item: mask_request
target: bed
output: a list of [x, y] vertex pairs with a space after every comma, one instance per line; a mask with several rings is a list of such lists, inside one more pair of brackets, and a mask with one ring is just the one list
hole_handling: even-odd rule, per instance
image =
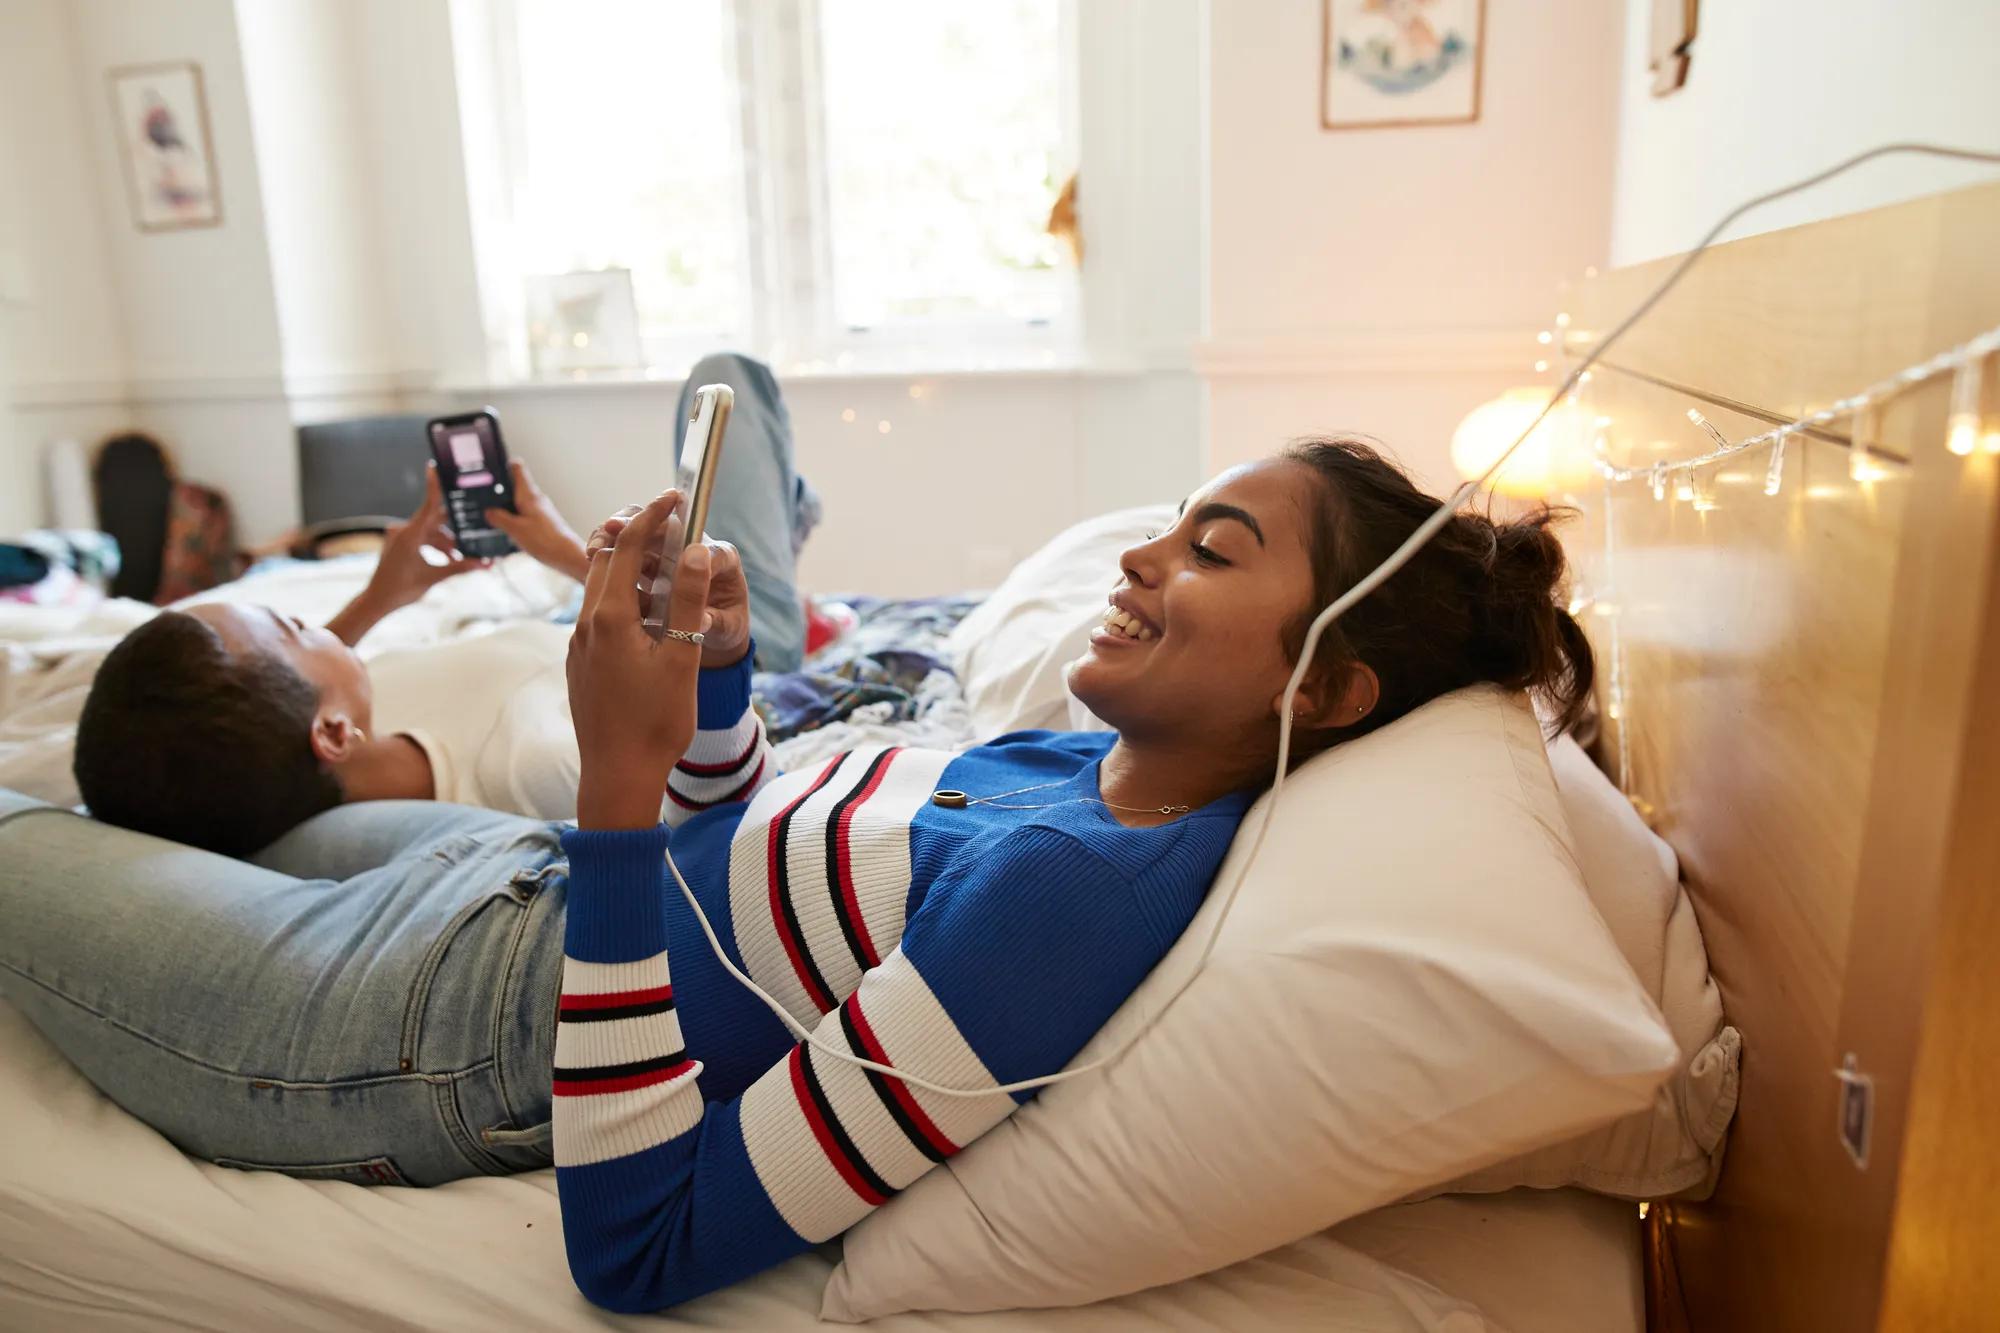
[[[564, 1264], [553, 1173], [469, 1180], [427, 1191], [385, 1190], [230, 1170], [192, 1161], [101, 1097], [9, 1007], [0, 1004], [0, 1124], [7, 1125], [0, 1166], [0, 1323], [11, 1329], [73, 1330], [135, 1326], [423, 1329], [720, 1326], [781, 1331], [815, 1326], [832, 1258], [815, 1253], [663, 1315], [624, 1319], [592, 1308], [575, 1293]], [[873, 1322], [883, 1329], [1336, 1329], [1606, 1333], [1639, 1328], [1638, 1218], [1630, 1205], [1577, 1191], [1431, 1200], [1380, 1212], [1207, 1277], [1093, 1307], [1003, 1315], [902, 1315]]]
[[[1995, 936], [2000, 853], [1990, 812], [2000, 797], [2000, 695], [1978, 686], [2000, 678], [2000, 456], [1957, 460], [1942, 450], [1945, 387], [1933, 385], [1884, 416], [1874, 446], [1890, 474], [1856, 481], [1846, 434], [1828, 429], [1796, 442], [1790, 487], [1763, 503], [1761, 458], [1725, 466], [1719, 504], [1699, 511], [1631, 489], [1587, 499], [1570, 540], [1603, 661], [1601, 762], [1679, 853], [1732, 1019], [1745, 1032], [1742, 1115], [1714, 1198], [1653, 1205], [1643, 1224], [1632, 1204], [1571, 1190], [1443, 1197], [1386, 1208], [1210, 1275], [1089, 1307], [1006, 1315], [890, 1316], [882, 1328], [1276, 1328], [1576, 1331], [1971, 1327], [1994, 1306], [1996, 1143], [1980, 1126], [2000, 1092], [1991, 1053], [2000, 998], [1986, 955]], [[553, 1328], [709, 1324], [782, 1329], [815, 1324], [831, 1247], [665, 1315], [622, 1321], [589, 1308], [568, 1286], [548, 1176], [473, 1180], [422, 1192], [314, 1183], [193, 1163], [97, 1095], [12, 1011], [0, 1012], [0, 1322], [15, 1327], [220, 1326]], [[1989, 187], [1721, 246], [1603, 368], [1590, 390], [1612, 461], [1627, 466], [1698, 451], [1683, 414], [1692, 400], [1732, 435], [1792, 416], [2000, 321], [2000, 279], [1985, 250], [2000, 224], [2000, 188]], [[1866, 1168], [1840, 1147], [1837, 1070], [1850, 1052], [1874, 1091]], [[1659, 274], [1652, 266], [1597, 279], [1577, 308], [1576, 339], [1630, 305]], [[510, 588], [464, 580], [486, 609], [405, 628], [415, 636], [484, 633], [509, 615]]]
[[[128, 1327], [133, 1321], [194, 1326], [567, 1328], [688, 1324], [784, 1329], [819, 1325], [820, 1296], [839, 1253], [833, 1246], [666, 1315], [623, 1320], [587, 1306], [567, 1279], [552, 1175], [472, 1180], [428, 1191], [380, 1190], [229, 1170], [190, 1159], [97, 1093], [14, 1009], [0, 1004], [0, 1312], [0, 1324], [22, 1328]], [[1523, 1191], [1480, 1197], [1442, 1197], [1381, 1210], [1218, 1273], [1093, 1306], [1007, 1315], [905, 1315], [874, 1321], [885, 1328], [1282, 1328], [1609, 1333], [1640, 1327], [1639, 1218], [1632, 1204], [1575, 1190]], [[975, 727], [944, 657], [944, 639], [974, 599], [855, 600], [859, 626], [796, 676], [760, 681], [760, 704], [787, 768], [875, 738], [950, 747], [971, 742]], [[0, 621], [10, 667], [0, 699], [0, 785], [60, 760], [96, 659], [151, 608], [107, 601]], [[463, 576], [385, 623], [366, 645], [382, 688], [412, 651], [460, 643], [571, 613], [570, 590], [520, 559], [501, 571]], [[200, 599], [262, 602], [302, 617], [325, 618], [366, 581], [366, 559], [273, 564]]]

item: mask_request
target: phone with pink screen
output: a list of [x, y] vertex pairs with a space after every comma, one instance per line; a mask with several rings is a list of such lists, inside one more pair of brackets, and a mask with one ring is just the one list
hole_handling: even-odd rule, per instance
[[510, 538], [487, 523], [483, 514], [491, 507], [517, 513], [511, 487], [508, 460], [496, 413], [489, 407], [477, 411], [434, 419], [428, 423], [428, 434], [450, 525], [460, 551], [469, 558], [490, 558], [506, 555], [516, 549]]

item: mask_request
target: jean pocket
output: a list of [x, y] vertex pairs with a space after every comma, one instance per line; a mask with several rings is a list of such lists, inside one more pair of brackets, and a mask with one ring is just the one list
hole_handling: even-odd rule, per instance
[[333, 1180], [362, 1185], [384, 1185], [407, 1186], [411, 1184], [391, 1159], [385, 1155], [353, 1161], [294, 1165], [258, 1162], [222, 1157], [212, 1159], [215, 1165], [240, 1170], [271, 1171], [306, 1180]]
[[545, 1122], [526, 1128], [514, 1128], [503, 1125], [488, 1127], [479, 1131], [479, 1139], [486, 1149], [518, 1169], [536, 1169], [553, 1164], [553, 1145], [552, 1122]]

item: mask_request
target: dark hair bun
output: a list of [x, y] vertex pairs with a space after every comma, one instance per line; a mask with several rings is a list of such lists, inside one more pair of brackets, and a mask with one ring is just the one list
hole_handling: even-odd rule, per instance
[[1456, 522], [1484, 529], [1489, 552], [1481, 585], [1469, 590], [1474, 624], [1469, 647], [1484, 678], [1510, 688], [1538, 691], [1560, 709], [1560, 723], [1565, 729], [1575, 723], [1587, 697], [1589, 675], [1579, 690], [1575, 676], [1578, 662], [1589, 664], [1592, 652], [1580, 626], [1564, 607], [1566, 555], [1552, 528], [1573, 512], [1543, 505], [1518, 520], [1497, 522], [1479, 514], [1461, 514]]
[[[1503, 522], [1475, 512], [1460, 512], [1398, 572], [1330, 627], [1317, 654], [1325, 670], [1359, 661], [1374, 671], [1379, 685], [1378, 703], [1363, 723], [1342, 733], [1351, 736], [1387, 723], [1441, 694], [1482, 681], [1538, 694], [1559, 728], [1573, 727], [1585, 709], [1594, 677], [1594, 659], [1588, 640], [1564, 604], [1567, 560], [1552, 527], [1570, 512], [1543, 506], [1518, 519]], [[1312, 470], [1326, 501], [1315, 507], [1312, 533], [1317, 605], [1329, 603], [1388, 557], [1444, 502], [1417, 489], [1405, 472], [1364, 441], [1339, 437], [1295, 441], [1283, 456]], [[1317, 606], [1303, 617], [1295, 635], [1300, 642]]]

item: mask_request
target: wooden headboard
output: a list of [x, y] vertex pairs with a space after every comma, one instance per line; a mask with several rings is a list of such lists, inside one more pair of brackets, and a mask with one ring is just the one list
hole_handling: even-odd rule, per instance
[[[1636, 482], [1589, 492], [1566, 539], [1582, 591], [1596, 599], [1586, 623], [1600, 658], [1599, 708], [1619, 685], [1618, 717], [1607, 719], [1600, 760], [1679, 855], [1730, 1019], [1744, 1033], [1741, 1102], [1715, 1197], [1653, 1207], [1654, 1332], [1992, 1327], [2000, 1313], [2000, 832], [2000, 455], [1945, 450], [1949, 375], [1897, 399], [1874, 426], [1881, 479], [1852, 478], [1848, 421], [1789, 444], [1781, 492], [1766, 495], [1767, 449], [1722, 464], [1701, 509]], [[1733, 440], [1798, 417], [2000, 323], [2000, 186], [1986, 186], [1726, 244], [1703, 256], [1676, 292], [1609, 353], [1583, 394], [1620, 466], [1687, 456], [1709, 447], [1685, 414], [1695, 406]], [[1669, 264], [1666, 260], [1588, 280], [1573, 315], [1572, 340], [1582, 346], [1651, 290]], [[1840, 1066], [1850, 1053], [1874, 1090], [1867, 1163], [1859, 1167], [1842, 1144]], [[1998, 368], [1988, 370], [1988, 427], [1999, 428]]]

